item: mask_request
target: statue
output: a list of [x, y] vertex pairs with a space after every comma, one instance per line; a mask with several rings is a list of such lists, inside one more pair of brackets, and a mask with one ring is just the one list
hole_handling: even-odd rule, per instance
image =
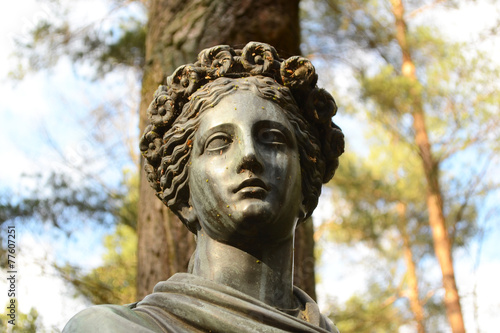
[[151, 123], [146, 129], [140, 143], [148, 179], [158, 196], [196, 236], [197, 248], [190, 261], [189, 273], [179, 273], [156, 285], [152, 293], [139, 302], [128, 306], [108, 305], [91, 307], [79, 313], [66, 325], [64, 332], [96, 331], [105, 332], [339, 332], [328, 319], [320, 314], [316, 303], [301, 290], [293, 286], [293, 248], [295, 227], [311, 215], [317, 204], [322, 184], [332, 178], [344, 148], [343, 133], [331, 120], [338, 108], [330, 94], [316, 86], [317, 76], [313, 66], [307, 59], [297, 56], [284, 60], [279, 58], [274, 48], [267, 44], [252, 42], [239, 51], [224, 45], [204, 50], [199, 54], [197, 62], [179, 67], [156, 92], [147, 113]]

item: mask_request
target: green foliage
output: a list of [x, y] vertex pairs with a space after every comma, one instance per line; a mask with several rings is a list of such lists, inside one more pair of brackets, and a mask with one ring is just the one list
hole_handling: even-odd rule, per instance
[[483, 52], [467, 48], [466, 44], [450, 44], [446, 58], [437, 58], [431, 65], [427, 66], [423, 76], [426, 81], [424, 92], [429, 128], [435, 143], [437, 155], [442, 161], [470, 148], [498, 152], [500, 134], [496, 130], [500, 122], [498, 114], [498, 106], [500, 102], [499, 87], [497, 80], [500, 70]]
[[[331, 186], [340, 198], [334, 206], [339, 206], [339, 202], [344, 203], [343, 208], [336, 211], [339, 223], [334, 220], [329, 224], [330, 228], [329, 236], [334, 240], [351, 244], [363, 242], [379, 251], [385, 251], [383, 245], [387, 246], [387, 240], [394, 236], [394, 232], [399, 233], [401, 218], [397, 210], [397, 205], [404, 202], [407, 206], [404, 227], [416, 243], [420, 237], [420, 242], [425, 239], [422, 250], [422, 254], [427, 252], [430, 248], [429, 244], [430, 240], [425, 207], [425, 201], [422, 193], [425, 189], [425, 181], [420, 169], [412, 167], [418, 161], [416, 153], [406, 144], [391, 142], [391, 136], [380, 127], [374, 126], [371, 133], [373, 145], [369, 155], [366, 160], [362, 159], [353, 152], [346, 153], [343, 157], [336, 175], [332, 181]], [[387, 145], [394, 147], [391, 151], [386, 150]], [[392, 247], [399, 248], [399, 244], [395, 243]], [[390, 246], [390, 251], [395, 250]], [[396, 242], [401, 241], [396, 238]]]
[[377, 333], [396, 332], [405, 324], [409, 322], [395, 302], [394, 290], [389, 290], [384, 286], [382, 286], [377, 283], [371, 283], [366, 293], [354, 295], [341, 306], [331, 306], [329, 310], [331, 319], [332, 319], [341, 333]]
[[104, 257], [104, 261], [103, 265], [94, 269], [89, 273], [85, 274], [81, 268], [68, 265], [58, 268], [63, 278], [72, 283], [78, 292], [87, 298], [94, 304], [126, 304], [136, 301], [136, 296], [137, 236], [135, 230], [128, 226], [124, 225], [118, 225], [114, 233], [106, 236], [104, 240], [105, 247], [107, 251]]
[[124, 192], [119, 196], [120, 200], [120, 204], [118, 206], [114, 211], [118, 219], [118, 223], [122, 225], [129, 226], [133, 230], [137, 230], [138, 203], [139, 197], [139, 177], [137, 173], [126, 172], [124, 174], [124, 179], [123, 184], [125, 188]]
[[[310, 11], [310, 16], [321, 21], [316, 32], [323, 36], [317, 42], [322, 44], [321, 51], [325, 56], [336, 53], [343, 57], [356, 76], [360, 99], [356, 105], [346, 105], [346, 109], [356, 110], [371, 122], [370, 155], [364, 163], [359, 161], [353, 166], [353, 158], [343, 158], [333, 186], [341, 187], [347, 201], [352, 203], [351, 226], [356, 221], [365, 223], [366, 231], [370, 237], [379, 237], [381, 233], [366, 225], [370, 219], [377, 222], [377, 228], [383, 230], [391, 224], [387, 209], [397, 201], [407, 204], [415, 212], [425, 212], [425, 186], [422, 172], [415, 174], [421, 164], [413, 138], [414, 134], [411, 116], [415, 96], [422, 96], [427, 125], [433, 151], [436, 157], [436, 168], [443, 185], [444, 208], [450, 233], [457, 246], [463, 246], [475, 233], [476, 209], [472, 198], [484, 195], [485, 189], [497, 187], [483, 180], [487, 163], [481, 157], [472, 165], [463, 165], [463, 156], [473, 149], [477, 152], [498, 151], [500, 117], [498, 111], [500, 101], [499, 86], [495, 84], [500, 69], [482, 52], [463, 43], [454, 43], [446, 41], [433, 25], [409, 25], [409, 41], [419, 80], [414, 83], [400, 73], [401, 63], [400, 49], [395, 38], [394, 21], [389, 5], [383, 1], [363, 0], [345, 2], [332, 0], [310, 1], [316, 7]], [[419, 12], [421, 4], [405, 2], [406, 10], [409, 16]], [[425, 215], [411, 213], [409, 219], [425, 220]], [[453, 157], [454, 171], [449, 173], [450, 166], [443, 164]], [[362, 181], [344, 182], [350, 177], [359, 177]], [[454, 174], [461, 168], [467, 171], [459, 177]], [[383, 168], [385, 177], [373, 169]], [[355, 46], [358, 51], [344, 52]], [[311, 44], [314, 49], [316, 39], [312, 38]], [[342, 168], [342, 164], [347, 165], [348, 172]], [[370, 171], [358, 171], [368, 167]]]
[[419, 83], [411, 82], [408, 78], [398, 74], [392, 65], [387, 65], [380, 70], [377, 74], [371, 77], [367, 77], [364, 72], [360, 74], [360, 84], [362, 88], [362, 97], [368, 99], [372, 99], [383, 113], [391, 112], [399, 116], [411, 112], [412, 99], [411, 90], [418, 91], [422, 89]]
[[50, 12], [48, 17], [39, 21], [25, 38], [16, 40], [17, 48], [15, 54], [17, 65], [10, 74], [11, 78], [22, 79], [27, 72], [49, 69], [58, 63], [61, 58], [68, 57], [76, 64], [89, 64], [96, 70], [95, 75], [100, 78], [118, 68], [134, 68], [141, 74], [144, 66], [146, 26], [143, 14], [145, 10], [143, 1], [136, 0], [134, 1], [107, 1], [109, 8], [107, 16], [95, 22], [75, 23], [77, 21], [72, 16], [71, 3], [65, 2], [54, 4], [49, 1], [44, 1], [46, 8]]
[[[39, 316], [38, 312], [35, 308], [31, 308], [28, 314], [19, 311], [19, 305], [16, 298], [16, 305], [17, 307], [16, 312], [15, 325], [11, 325], [8, 320], [12, 320], [4, 310], [0, 315], [0, 332], [8, 332], [31, 333], [42, 332], [40, 325], [41, 324], [38, 317]], [[9, 301], [4, 308], [10, 305]]]
[[108, 39], [97, 34], [84, 36], [84, 41], [85, 49], [74, 54], [73, 57], [75, 61], [89, 62], [89, 52], [97, 61], [97, 73], [101, 76], [112, 71], [118, 66], [122, 66], [134, 68], [142, 72], [145, 56], [145, 49], [146, 27], [144, 22], [130, 17], [126, 22], [121, 23], [119, 29], [120, 35], [117, 39], [113, 38], [113, 31], [109, 32]]
[[[465, 45], [448, 43], [432, 26], [410, 26], [410, 43], [420, 82], [412, 83], [400, 74], [400, 50], [395, 39], [393, 16], [387, 2], [374, 0], [338, 1], [334, 0], [308, 1], [305, 7], [315, 8], [306, 12], [310, 19], [302, 24], [310, 35], [305, 40], [309, 53], [323, 56], [348, 65], [357, 80], [353, 95], [361, 96], [357, 105], [348, 105], [339, 97], [339, 105], [345, 109], [355, 110], [371, 121], [370, 155], [365, 159], [350, 153], [343, 157], [332, 185], [339, 195], [337, 214], [340, 220], [330, 223], [330, 237], [336, 241], [350, 244], [361, 242], [375, 249], [388, 260], [400, 260], [401, 221], [396, 205], [403, 202], [407, 208], [404, 226], [410, 236], [415, 258], [422, 258], [432, 250], [430, 231], [426, 223], [424, 178], [421, 171], [416, 148], [412, 143], [411, 103], [410, 92], [417, 90], [422, 93], [431, 139], [441, 168], [445, 161], [471, 147], [499, 152], [498, 116], [499, 94], [495, 84], [500, 72], [485, 55]], [[69, 233], [73, 230], [70, 221], [77, 216], [82, 219], [117, 224], [114, 233], [105, 237], [106, 252], [103, 265], [89, 272], [76, 267], [62, 266], [59, 271], [94, 303], [127, 303], [135, 300], [135, 232], [137, 217], [138, 176], [129, 179], [134, 182], [124, 191], [109, 191], [102, 187], [76, 183], [62, 175], [52, 175], [45, 181], [41, 181], [32, 194], [19, 199], [7, 194], [0, 197], [0, 223], [34, 218], [61, 228]], [[65, 56], [79, 64], [92, 64], [98, 77], [122, 67], [133, 68], [141, 72], [144, 65], [146, 27], [143, 21], [129, 15], [120, 16], [107, 26], [97, 22], [84, 26], [74, 26], [65, 6], [59, 6], [56, 20], [39, 22], [27, 40], [18, 41], [18, 56], [20, 60], [14, 76], [21, 78], [26, 71], [48, 69]], [[332, 310], [341, 332], [394, 332], [408, 321], [404, 304], [397, 303], [393, 296], [400, 294], [390, 283], [372, 282], [366, 293], [354, 295], [346, 304]], [[465, 181], [452, 171], [450, 167], [439, 171], [446, 189], [444, 206], [454, 246], [464, 246], [475, 235], [477, 211], [473, 198], [487, 190], [478, 177], [476, 182]], [[442, 312], [442, 305], [428, 302], [425, 306], [430, 315]], [[408, 1], [409, 16], [421, 6], [431, 1]], [[111, 5], [126, 6], [139, 1], [115, 1]], [[474, 178], [475, 168], [469, 168], [468, 179]], [[446, 1], [446, 5], [456, 5], [456, 1]]]
[[[135, 300], [137, 202], [139, 176], [124, 174], [124, 182], [121, 186], [110, 184], [105, 175], [112, 166], [106, 166], [106, 170], [96, 170], [84, 162], [73, 177], [63, 172], [55, 171], [48, 176], [31, 176], [37, 184], [18, 195], [4, 193], [0, 198], [0, 223], [17, 223], [24, 225], [35, 221], [38, 225], [53, 226], [69, 235], [83, 224], [94, 223], [98, 225], [114, 226], [114, 232], [105, 238], [106, 253], [103, 265], [89, 272], [79, 267], [66, 266], [58, 268], [63, 277], [74, 284], [77, 290], [95, 303], [127, 303]], [[99, 79], [110, 73], [122, 69], [132, 70], [141, 77], [144, 64], [146, 28], [145, 1], [139, 0], [126, 1], [106, 0], [107, 14], [92, 22], [75, 19], [75, 14], [81, 4], [75, 2], [43, 0], [44, 14], [27, 36], [21, 36], [16, 41], [17, 46], [15, 54], [17, 65], [12, 74], [13, 78], [22, 79], [27, 72], [49, 70], [62, 60], [70, 60], [76, 68], [95, 69], [94, 78]], [[86, 129], [93, 143], [102, 143], [102, 147], [98, 147], [108, 159], [123, 157], [123, 152], [111, 144], [108, 132], [103, 133], [112, 116], [121, 112], [119, 103], [109, 100], [107, 104], [89, 113], [96, 118], [92, 128]], [[92, 163], [96, 159], [95, 155], [88, 157]], [[121, 130], [126, 125], [122, 122], [117, 129]], [[136, 145], [132, 144], [131, 151], [137, 151]], [[120, 144], [127, 139], [119, 138]], [[111, 154], [122, 154], [117, 157]]]
[[[121, 201], [123, 194], [109, 191], [103, 186], [90, 180], [78, 180], [63, 173], [53, 172], [46, 177], [39, 175], [25, 176], [30, 182], [34, 182], [34, 186], [30, 186], [22, 191], [27, 194], [23, 196], [6, 191], [0, 194], [0, 225], [29, 225], [35, 221], [35, 231], [43, 225], [55, 227], [70, 236], [82, 223], [94, 223], [98, 225], [111, 225], [118, 218], [114, 213]], [[0, 234], [0, 266], [6, 265], [6, 245]]]
[[[113, 223], [114, 219], [113, 211], [118, 203], [119, 195], [108, 192], [101, 186], [92, 182], [82, 181], [77, 181], [65, 174], [52, 172], [47, 178], [37, 175], [31, 177], [35, 182], [35, 186], [25, 190], [26, 196], [20, 196], [7, 193], [0, 194], [0, 225], [28, 225], [34, 221], [37, 222], [35, 226], [39, 229], [42, 225], [53, 226], [69, 235], [82, 223], [91, 223], [106, 225]], [[2, 243], [0, 252], [1, 266], [7, 263], [5, 245], [0, 236]]]
[[[352, 74], [356, 80], [348, 89], [341, 87], [349, 96], [336, 95], [339, 105], [356, 117], [369, 122], [367, 140], [370, 145], [368, 157], [363, 158], [349, 151], [341, 158], [339, 169], [331, 185], [334, 190], [335, 217], [327, 225], [329, 239], [351, 245], [360, 242], [372, 248], [383, 258], [404, 265], [402, 258], [403, 237], [407, 236], [418, 270], [423, 259], [434, 252], [426, 206], [426, 181], [415, 139], [412, 113], [422, 104], [434, 158], [434, 174], [438, 176], [441, 187], [445, 217], [453, 248], [467, 246], [478, 230], [477, 220], [482, 201], [488, 191], [499, 187], [488, 176], [489, 157], [498, 162], [500, 137], [499, 88], [498, 82], [499, 67], [475, 45], [451, 42], [440, 34], [436, 26], [424, 20], [412, 21], [413, 15], [420, 15], [428, 2], [404, 1], [408, 26], [408, 41], [418, 80], [410, 80], [401, 73], [402, 63], [401, 47], [396, 37], [395, 22], [389, 1], [365, 0], [343, 1], [321, 0], [309, 2], [305, 27], [315, 35], [305, 40], [310, 52], [322, 55], [330, 67], [333, 59], [340, 62], [339, 68]], [[344, 332], [358, 332], [397, 331], [398, 326], [377, 328], [363, 325], [384, 312], [383, 304], [370, 301], [377, 291], [371, 287], [366, 295], [355, 295], [339, 312], [339, 329]], [[439, 301], [423, 300], [427, 314], [427, 329], [442, 313], [443, 308]], [[381, 289], [391, 293], [390, 284], [378, 283]], [[419, 287], [425, 289], [426, 280], [420, 275]], [[448, 1], [446, 6], [455, 7], [458, 1]], [[352, 322], [342, 324], [344, 316]], [[349, 148], [349, 133], [346, 141]]]
[[[19, 198], [6, 194], [0, 197], [0, 223], [27, 223], [32, 220], [53, 226], [70, 234], [83, 223], [89, 223], [115, 225], [115, 232], [105, 237], [104, 242], [107, 252], [103, 258], [104, 264], [87, 274], [82, 268], [71, 266], [57, 267], [63, 278], [73, 283], [77, 290], [96, 304], [104, 303], [121, 304], [132, 302], [135, 298], [136, 253], [137, 241], [136, 235], [138, 192], [139, 182], [138, 175], [125, 172], [123, 185], [119, 192], [109, 192], [105, 188], [94, 183], [85, 182], [81, 183], [77, 182], [63, 174], [53, 173], [47, 178], [36, 175], [35, 179], [38, 183], [26, 198]], [[7, 263], [5, 243], [0, 250], [2, 266]]]
[[106, 252], [103, 257], [103, 265], [98, 267], [86, 274], [81, 268], [68, 265], [61, 267], [57, 267], [63, 278], [72, 283], [78, 292], [95, 304], [126, 304], [136, 301], [137, 247], [137, 237], [136, 228], [139, 185], [139, 178], [137, 174], [130, 175], [126, 174], [125, 183], [127, 190], [121, 201], [119, 208], [115, 210], [118, 222], [113, 233], [105, 236], [104, 241]]
[[45, 177], [39, 174], [29, 177], [37, 183], [32, 189], [25, 190], [29, 194], [24, 197], [17, 198], [11, 195], [5, 194], [1, 197], [0, 206], [0, 223], [13, 220], [33, 218], [41, 222], [50, 223], [59, 228], [63, 229], [69, 226], [76, 213], [84, 218], [91, 219], [102, 223], [106, 222], [108, 215], [115, 203], [113, 199], [114, 194], [106, 192], [91, 182], [80, 182], [63, 173], [52, 172], [49, 176]]

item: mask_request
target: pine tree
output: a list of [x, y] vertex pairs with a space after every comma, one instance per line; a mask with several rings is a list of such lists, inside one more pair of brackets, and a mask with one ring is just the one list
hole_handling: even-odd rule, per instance
[[[359, 99], [356, 106], [367, 110], [366, 117], [391, 134], [392, 139], [386, 141], [386, 158], [392, 159], [400, 148], [392, 144], [396, 142], [407, 145], [407, 160], [400, 163], [407, 170], [417, 168], [424, 185], [419, 196], [425, 199], [425, 211], [432, 234], [434, 252], [441, 268], [445, 293], [444, 301], [447, 311], [447, 317], [453, 332], [465, 332], [453, 265], [452, 250], [454, 246], [462, 244], [467, 239], [457, 235], [457, 230], [463, 231], [465, 236], [474, 231], [475, 209], [472, 198], [479, 198], [496, 186], [486, 177], [489, 158], [498, 158], [498, 132], [494, 130], [500, 122], [496, 108], [499, 87], [494, 84], [498, 69], [478, 50], [465, 44], [447, 42], [439, 33], [438, 27], [411, 20], [438, 4], [424, 5], [409, 1], [394, 0], [388, 1], [313, 1], [317, 8], [311, 12], [323, 23], [312, 27], [319, 37], [330, 30], [330, 36], [313, 41], [312, 49], [321, 53], [327, 58], [332, 55], [346, 64], [357, 79]], [[410, 204], [403, 196], [395, 208], [399, 207], [400, 216], [408, 215]], [[470, 166], [462, 164], [463, 158], [467, 155], [479, 157]], [[450, 165], [462, 170], [462, 177], [453, 177]], [[413, 235], [400, 227], [401, 235]], [[371, 165], [377, 162], [368, 160]], [[409, 178], [403, 173], [404, 180]], [[409, 225], [403, 222], [402, 227]]]

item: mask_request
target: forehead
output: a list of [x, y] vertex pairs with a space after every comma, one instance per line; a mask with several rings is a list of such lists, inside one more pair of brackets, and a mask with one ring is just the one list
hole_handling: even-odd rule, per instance
[[270, 121], [279, 123], [291, 130], [293, 129], [283, 109], [277, 104], [256, 95], [249, 91], [239, 91], [225, 97], [215, 106], [205, 111], [201, 119], [199, 131], [203, 132], [213, 127], [223, 124], [234, 124], [240, 126], [251, 126], [262, 121]]

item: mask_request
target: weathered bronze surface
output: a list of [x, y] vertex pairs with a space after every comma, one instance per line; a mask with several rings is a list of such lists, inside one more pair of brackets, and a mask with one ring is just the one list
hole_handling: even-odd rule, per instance
[[296, 57], [282, 60], [271, 45], [252, 42], [239, 51], [226, 46], [217, 46], [201, 52], [196, 63], [180, 67], [157, 91], [148, 112], [151, 123], [146, 129], [140, 147], [146, 160], [145, 167], [150, 182], [160, 199], [176, 213], [187, 227], [196, 235], [197, 247], [191, 259], [189, 273], [177, 274], [168, 280], [157, 284], [153, 293], [141, 301], [129, 306], [96, 306], [78, 313], [66, 326], [63, 332], [103, 331], [109, 332], [337, 332], [336, 328], [320, 314], [314, 301], [298, 288], [292, 287], [294, 231], [297, 225], [311, 215], [317, 204], [322, 184], [332, 178], [344, 148], [343, 133], [331, 120], [337, 108], [330, 94], [316, 86], [317, 76], [311, 63], [306, 58]]

